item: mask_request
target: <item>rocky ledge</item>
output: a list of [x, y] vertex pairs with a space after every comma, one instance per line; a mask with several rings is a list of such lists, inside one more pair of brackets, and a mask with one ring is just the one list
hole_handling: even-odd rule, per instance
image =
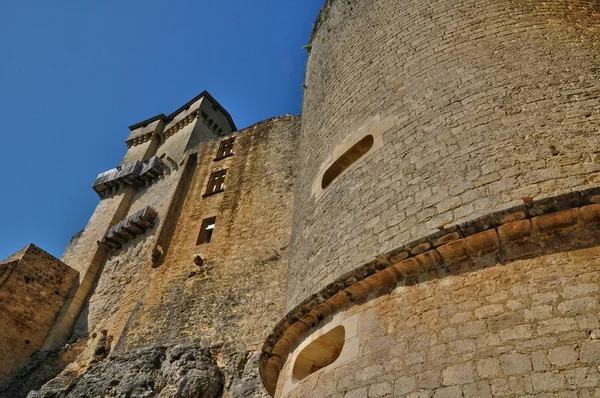
[[59, 377], [46, 384], [41, 390], [29, 392], [28, 398], [80, 398], [103, 397], [124, 397], [131, 398], [146, 397], [209, 398], [221, 396], [224, 383], [224, 377], [208, 349], [179, 345], [170, 348], [164, 347], [150, 347], [138, 349], [119, 356], [111, 357], [91, 364], [83, 374], [66, 383]]

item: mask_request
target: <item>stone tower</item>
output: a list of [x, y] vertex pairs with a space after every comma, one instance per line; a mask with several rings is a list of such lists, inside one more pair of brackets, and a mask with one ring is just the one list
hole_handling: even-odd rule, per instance
[[245, 397], [421, 398], [515, 396], [600, 398], [600, 0], [327, 0], [315, 24], [309, 48], [303, 116], [279, 116], [238, 131], [229, 113], [205, 91], [169, 115], [160, 114], [130, 127], [123, 163], [99, 175], [93, 184], [100, 202], [84, 230], [74, 236], [60, 261], [31, 245], [0, 263], [0, 354], [0, 397]]
[[600, 3], [596, 0], [432, 0], [328, 0], [318, 17], [311, 38], [300, 139], [285, 316], [264, 343], [260, 364], [263, 383], [275, 397], [462, 397], [517, 396], [560, 393], [564, 396], [600, 396], [600, 330], [600, 229]]
[[169, 115], [162, 114], [133, 125], [126, 140], [128, 150], [121, 164], [97, 176], [92, 188], [100, 195], [97, 207], [84, 230], [73, 237], [60, 261], [31, 245], [0, 263], [0, 314], [2, 318], [0, 350], [4, 358], [0, 367], [0, 398], [98, 397], [113, 396], [148, 397], [260, 397], [265, 395], [258, 373], [258, 359], [264, 338], [283, 313], [291, 225], [295, 155], [301, 118], [289, 115], [272, 118], [238, 131], [229, 114], [209, 93], [203, 92]]

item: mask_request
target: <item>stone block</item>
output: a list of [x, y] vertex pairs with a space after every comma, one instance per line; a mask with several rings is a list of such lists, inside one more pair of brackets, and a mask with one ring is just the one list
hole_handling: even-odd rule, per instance
[[580, 367], [578, 368], [566, 370], [563, 372], [567, 385], [572, 388], [596, 388], [600, 386], [600, 373], [597, 367]]
[[503, 355], [499, 358], [502, 370], [505, 375], [512, 375], [528, 373], [532, 371], [532, 363], [530, 357], [526, 355], [518, 353], [513, 353], [509, 354]]
[[392, 265], [393, 268], [402, 275], [403, 278], [413, 277], [419, 275], [421, 271], [420, 263], [414, 258], [410, 258], [408, 259]]
[[587, 296], [595, 293], [600, 290], [600, 285], [593, 283], [589, 283], [585, 284], [577, 284], [570, 286], [565, 286], [563, 290], [562, 296], [566, 299], [570, 299], [583, 296]]
[[456, 226], [453, 226], [428, 236], [427, 238], [434, 248], [435, 247], [445, 245], [449, 243], [457, 240], [461, 238], [460, 232]]
[[503, 313], [505, 309], [503, 305], [499, 304], [492, 304], [477, 308], [474, 313], [477, 318], [479, 319], [486, 318]]
[[580, 352], [580, 358], [581, 362], [599, 365], [600, 363], [600, 340], [591, 341], [585, 342], [581, 345]]
[[435, 249], [433, 250], [429, 250], [420, 254], [416, 255], [415, 258], [420, 264], [422, 269], [426, 271], [434, 269], [438, 267], [441, 262], [441, 257]]
[[417, 386], [415, 377], [402, 377], [395, 380], [394, 386], [394, 396], [397, 397], [407, 394], [415, 390]]
[[581, 207], [579, 210], [579, 217], [582, 223], [589, 226], [596, 225], [600, 224], [600, 203], [596, 204]]
[[577, 324], [575, 320], [571, 318], [554, 318], [538, 322], [537, 334], [541, 336], [548, 334], [553, 334], [562, 333], [578, 329], [577, 328]]
[[457, 386], [452, 386], [454, 387], [447, 387], [438, 389], [434, 391], [433, 397], [436, 398], [462, 398], [463, 396], [461, 387]]
[[360, 369], [357, 371], [355, 376], [357, 380], [362, 381], [370, 380], [374, 378], [383, 374], [384, 369], [382, 365], [377, 364]]
[[497, 234], [495, 229], [491, 229], [472, 235], [471, 235], [466, 238], [468, 250], [471, 256], [477, 256], [483, 253], [494, 250], [500, 246], [500, 242]]
[[563, 302], [558, 305], [558, 311], [565, 315], [572, 315], [583, 314], [588, 313], [598, 307], [598, 300], [594, 297], [586, 297], [582, 298], [568, 300]]
[[371, 291], [371, 286], [364, 281], [360, 281], [345, 289], [347, 294], [349, 294], [351, 301], [356, 301], [361, 299], [367, 296]]
[[507, 379], [496, 379], [491, 382], [493, 396], [525, 397], [527, 394], [533, 394], [533, 388], [529, 379], [520, 377], [510, 377]]
[[579, 353], [575, 346], [561, 346], [553, 349], [549, 350], [548, 357], [549, 360], [552, 365], [561, 367], [572, 363], [578, 361], [579, 357]]
[[467, 249], [466, 240], [464, 239], [460, 239], [438, 247], [437, 246], [437, 250], [444, 262], [444, 263], [449, 265], [465, 259], [468, 257], [469, 253]]
[[435, 389], [441, 387], [441, 372], [434, 370], [430, 370], [428, 371], [420, 372], [418, 376], [419, 377], [419, 381], [418, 385], [419, 389]]
[[565, 385], [565, 379], [563, 375], [556, 372], [544, 372], [542, 373], [535, 373], [530, 375], [531, 383], [532, 381], [533, 388], [536, 393], [541, 392], [547, 392], [560, 390], [564, 389]]
[[532, 230], [534, 234], [548, 234], [572, 228], [576, 226], [578, 222], [578, 209], [568, 209], [535, 217], [531, 220], [532, 226]]
[[442, 380], [444, 386], [460, 385], [470, 383], [475, 380], [475, 371], [473, 365], [470, 363], [463, 363], [465, 364], [454, 365], [447, 368], [442, 371]]
[[521, 220], [499, 226], [497, 229], [499, 238], [502, 244], [523, 239], [531, 234], [531, 222], [528, 220]]
[[388, 382], [384, 382], [382, 383], [372, 384], [368, 390], [368, 398], [372, 398], [391, 397], [393, 390], [392, 385]]
[[531, 354], [531, 358], [534, 372], [535, 371], [544, 371], [549, 369], [549, 362], [547, 356], [546, 351], [536, 351]]
[[491, 398], [492, 396], [490, 387], [487, 381], [481, 381], [469, 384], [462, 386], [463, 392], [463, 398]]
[[332, 314], [333, 310], [331, 306], [326, 303], [322, 303], [318, 305], [310, 312], [313, 314], [320, 320], [322, 320], [326, 318], [330, 315]]
[[344, 398], [367, 398], [368, 396], [367, 390], [366, 386], [361, 388], [355, 389], [347, 392], [344, 396]]

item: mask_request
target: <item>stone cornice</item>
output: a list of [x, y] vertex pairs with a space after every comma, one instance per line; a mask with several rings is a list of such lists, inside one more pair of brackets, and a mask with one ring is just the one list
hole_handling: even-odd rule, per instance
[[195, 102], [202, 98], [207, 98], [214, 106], [218, 108], [225, 117], [230, 125], [233, 131], [238, 130], [231, 116], [212, 95], [205, 90], [169, 115], [167, 116], [164, 114], [160, 114], [133, 125], [129, 127], [130, 132], [148, 125], [149, 124], [161, 120], [166, 123], [168, 123], [175, 119], [179, 114], [190, 107]]
[[134, 146], [139, 145], [148, 141], [150, 141], [153, 135], [158, 134], [155, 132], [149, 132], [149, 133], [142, 135], [126, 141], [126, 144], [128, 148], [130, 148]]
[[374, 293], [393, 286], [400, 280], [409, 285], [417, 284], [419, 277], [436, 278], [467, 271], [475, 267], [487, 266], [491, 255], [494, 265], [554, 252], [563, 251], [600, 244], [600, 186], [534, 201], [490, 214], [437, 232], [397, 248], [342, 276], [292, 309], [275, 327], [264, 343], [259, 363], [261, 379], [268, 392], [274, 396], [281, 369], [290, 353], [308, 331], [330, 315]]
[[160, 135], [163, 142], [171, 136], [181, 130], [193, 121], [199, 118], [201, 110], [197, 109], [175, 124], [167, 130], [166, 130]]

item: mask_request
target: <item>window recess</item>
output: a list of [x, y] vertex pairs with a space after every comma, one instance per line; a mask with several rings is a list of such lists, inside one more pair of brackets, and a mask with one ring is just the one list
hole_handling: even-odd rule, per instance
[[340, 355], [344, 346], [345, 340], [345, 330], [344, 326], [338, 326], [323, 335], [312, 342], [300, 352], [294, 364], [292, 373], [294, 378], [298, 380], [302, 380], [313, 373], [335, 362]]
[[226, 170], [221, 170], [211, 174], [209, 180], [206, 192], [203, 196], [207, 196], [221, 192], [224, 190], [224, 183], [226, 174]]
[[349, 167], [368, 152], [373, 147], [374, 139], [372, 135], [367, 135], [350, 148], [331, 165], [324, 173], [321, 184], [322, 189], [326, 188], [340, 175]]
[[196, 245], [199, 245], [208, 243], [211, 241], [214, 231], [216, 223], [216, 217], [212, 217], [203, 220], [201, 226]]
[[234, 145], [235, 137], [234, 137], [221, 141], [215, 160], [219, 160], [226, 157], [234, 155], [233, 154], [233, 149]]

